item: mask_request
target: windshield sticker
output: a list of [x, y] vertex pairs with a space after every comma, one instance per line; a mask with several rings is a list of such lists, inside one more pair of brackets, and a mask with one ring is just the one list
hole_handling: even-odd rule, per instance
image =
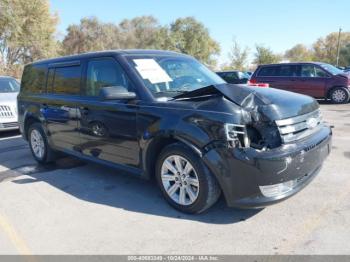
[[153, 84], [168, 82], [171, 82], [172, 80], [165, 70], [162, 68], [160, 66], [154, 59], [134, 59], [133, 61], [135, 62], [137, 71], [138, 71], [143, 79], [147, 79]]

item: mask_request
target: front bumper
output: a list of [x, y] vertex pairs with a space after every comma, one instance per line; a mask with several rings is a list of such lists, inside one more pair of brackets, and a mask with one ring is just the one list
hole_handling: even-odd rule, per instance
[[[259, 151], [252, 148], [245, 149], [221, 147], [213, 148], [202, 157], [206, 164], [219, 181], [228, 205], [233, 207], [252, 208], [257, 208], [267, 206], [281, 201], [293, 195], [298, 192], [308, 184], [317, 174], [320, 170], [323, 162], [331, 150], [331, 141], [332, 133], [329, 127], [323, 126], [320, 131], [294, 144], [287, 144], [275, 149], [264, 151]], [[293, 186], [288, 191], [272, 197], [268, 197], [262, 193], [260, 187], [274, 185], [283, 183], [293, 181]]]

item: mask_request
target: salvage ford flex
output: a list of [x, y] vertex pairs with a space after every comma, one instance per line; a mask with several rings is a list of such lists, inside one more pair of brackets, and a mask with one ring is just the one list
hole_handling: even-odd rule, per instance
[[165, 198], [174, 207], [186, 213], [198, 213], [207, 209], [215, 203], [222, 192], [229, 206], [249, 208], [263, 207], [286, 199], [302, 189], [315, 177], [331, 149], [331, 129], [323, 123], [318, 103], [311, 97], [271, 88], [257, 88], [228, 84], [213, 72], [191, 57], [173, 52], [144, 50], [126, 50], [90, 53], [35, 62], [25, 67], [18, 99], [19, 121], [22, 134], [29, 142], [33, 156], [40, 163], [47, 163], [54, 160], [59, 151], [82, 158], [122, 169], [144, 178], [155, 177]]

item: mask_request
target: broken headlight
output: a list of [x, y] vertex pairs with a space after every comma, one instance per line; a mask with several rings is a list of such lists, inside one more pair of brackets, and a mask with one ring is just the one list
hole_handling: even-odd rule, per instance
[[239, 147], [246, 148], [251, 147], [260, 150], [264, 150], [267, 146], [261, 134], [257, 129], [252, 126], [248, 125], [230, 124], [226, 124], [225, 127], [226, 134], [227, 140], [234, 147]]
[[247, 129], [245, 125], [233, 124], [227, 124], [229, 123], [225, 124], [225, 132], [227, 141], [233, 145], [231, 146], [238, 147], [246, 147], [244, 148], [250, 147], [250, 138], [249, 140]]

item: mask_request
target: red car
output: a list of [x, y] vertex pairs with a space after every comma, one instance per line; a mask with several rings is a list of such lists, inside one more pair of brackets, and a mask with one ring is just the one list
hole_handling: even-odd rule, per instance
[[307, 95], [317, 98], [326, 99], [330, 99], [334, 103], [339, 104], [348, 102], [350, 97], [350, 76], [339, 69], [329, 64], [309, 62], [307, 63], [284, 63], [278, 64], [260, 65], [251, 77], [250, 82], [254, 84], [257, 83], [268, 83], [271, 87]]

